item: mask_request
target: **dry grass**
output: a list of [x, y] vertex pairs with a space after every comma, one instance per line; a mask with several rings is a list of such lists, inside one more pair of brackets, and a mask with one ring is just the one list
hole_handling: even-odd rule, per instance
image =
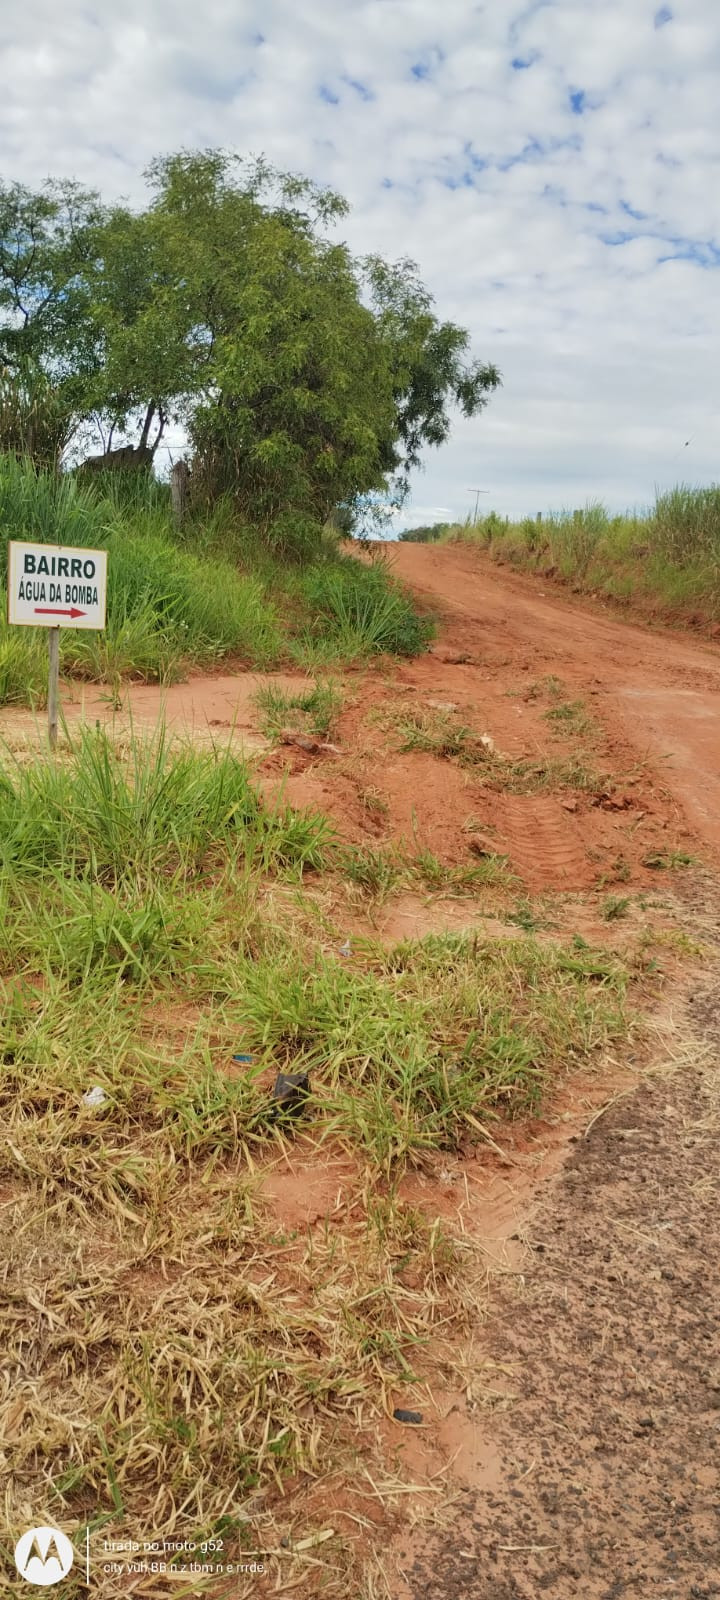
[[571, 752], [564, 756], [541, 754], [514, 760], [502, 754], [486, 734], [478, 733], [447, 711], [415, 711], [402, 704], [375, 712], [372, 719], [395, 736], [397, 749], [402, 752], [419, 751], [452, 761], [472, 771], [473, 780], [490, 789], [518, 794], [533, 794], [547, 791], [580, 790], [601, 793], [611, 782], [609, 775], [597, 769], [593, 751], [582, 745], [574, 746], [574, 742], [581, 734], [594, 735], [597, 730], [578, 701], [567, 706], [552, 706], [547, 714], [556, 735], [566, 734], [572, 742]]
[[[339, 954], [347, 863], [316, 818], [288, 811], [265, 812], [236, 756], [126, 740], [118, 749], [88, 733], [56, 763], [6, 758], [2, 787], [2, 948], [0, 1201], [4, 1251], [0, 1433], [8, 1477], [5, 1557], [26, 1526], [59, 1525], [76, 1539], [79, 1562], [56, 1592], [61, 1600], [85, 1593], [81, 1545], [88, 1525], [96, 1572], [105, 1540], [223, 1540], [223, 1561], [263, 1559], [268, 1571], [233, 1576], [232, 1596], [320, 1592], [330, 1600], [381, 1596], [380, 1573], [364, 1563], [381, 1522], [421, 1489], [392, 1474], [378, 1431], [396, 1403], [427, 1409], [438, 1383], [463, 1362], [463, 1342], [482, 1314], [489, 1263], [469, 1243], [397, 1198], [401, 1173], [468, 1139], [495, 1145], [499, 1118], [537, 1103], [547, 1081], [626, 1035], [624, 966], [610, 954], [541, 944], [521, 934], [503, 941], [447, 934], [385, 948], [378, 940], [353, 941], [352, 960]], [[339, 1151], [357, 1176], [328, 1221], [296, 1228], [281, 1224], [263, 1189], [263, 1170], [292, 1149], [293, 1127], [271, 1120], [269, 1090], [277, 1069], [311, 1071], [310, 1168]], [[215, 1575], [101, 1573], [103, 1597], [220, 1594]], [[94, 1109], [82, 1096], [96, 1084], [106, 1098]], [[425, 882], [436, 877], [434, 857], [423, 859]], [[231, 1060], [239, 1050], [254, 1057], [247, 1067]], [[303, 883], [309, 862], [317, 899]]]
[[[442, 1326], [444, 1341], [464, 1332], [479, 1308], [467, 1257], [442, 1232], [360, 1175], [354, 1204], [334, 1214], [331, 1227], [293, 1236], [278, 1231], [255, 1196], [247, 1163], [172, 1163], [141, 1142], [122, 1153], [108, 1141], [92, 1137], [87, 1113], [85, 1158], [73, 1148], [72, 1189], [51, 1158], [47, 1137], [22, 1153], [27, 1181], [3, 1202], [7, 1242], [4, 1328], [5, 1378], [0, 1395], [0, 1427], [15, 1468], [7, 1524], [17, 1537], [24, 1525], [90, 1526], [94, 1561], [100, 1561], [103, 1538], [224, 1540], [224, 1561], [258, 1550], [271, 1571], [294, 1567], [284, 1541], [312, 1538], [324, 1529], [301, 1524], [283, 1504], [283, 1483], [300, 1475], [307, 1491], [334, 1470], [347, 1493], [357, 1450], [365, 1463], [357, 1501], [377, 1499], [372, 1485], [387, 1476], [375, 1440], [378, 1416], [417, 1399], [433, 1370], [427, 1341]], [[353, 1593], [363, 1535], [344, 1514], [312, 1566], [326, 1595]], [[133, 1583], [105, 1574], [103, 1595], [203, 1593], [203, 1587], [186, 1589], [169, 1573]], [[60, 1589], [63, 1598], [85, 1591], [81, 1575]], [[101, 1180], [115, 1163], [125, 1181], [109, 1188]], [[389, 1485], [380, 1502], [393, 1501]]]

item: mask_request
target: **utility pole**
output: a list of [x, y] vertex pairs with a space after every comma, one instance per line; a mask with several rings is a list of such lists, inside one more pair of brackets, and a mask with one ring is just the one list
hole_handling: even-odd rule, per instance
[[486, 489], [472, 487], [467, 491], [475, 494], [476, 498], [475, 503], [474, 522], [476, 525], [478, 518], [478, 514], [479, 498], [481, 494], [486, 494], [490, 492]]

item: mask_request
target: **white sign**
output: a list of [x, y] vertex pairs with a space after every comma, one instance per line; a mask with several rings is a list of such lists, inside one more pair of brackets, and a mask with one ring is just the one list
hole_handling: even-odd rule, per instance
[[10, 541], [8, 545], [8, 623], [13, 624], [47, 627], [67, 627], [102, 630], [105, 626], [107, 571], [107, 551]]

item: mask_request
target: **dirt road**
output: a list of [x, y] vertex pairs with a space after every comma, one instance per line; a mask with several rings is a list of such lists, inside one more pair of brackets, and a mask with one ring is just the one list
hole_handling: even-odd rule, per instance
[[624, 621], [597, 604], [590, 606], [538, 581], [503, 569], [469, 549], [401, 544], [393, 547], [391, 560], [394, 571], [441, 611], [450, 629], [454, 654], [466, 650], [482, 671], [520, 660], [534, 676], [553, 672], [578, 693], [595, 692], [606, 724], [625, 734], [641, 756], [647, 753], [683, 807], [689, 822], [712, 849], [720, 849], [720, 650], [715, 645]]
[[[720, 1594], [720, 1284], [715, 1237], [718, 1202], [720, 997], [717, 887], [711, 870], [697, 901], [710, 960], [692, 993], [672, 1000], [677, 1069], [628, 1092], [568, 1148], [565, 1163], [526, 1210], [528, 1244], [516, 1278], [500, 1282], [475, 1351], [480, 1372], [494, 1361], [507, 1395], [478, 1408], [461, 1403], [439, 1426], [471, 1431], [472, 1447], [447, 1464], [455, 1505], [437, 1534], [421, 1528], [397, 1540], [387, 1575], [392, 1600], [619, 1600], [707, 1600]], [[589, 697], [619, 751], [631, 746], [645, 759], [651, 795], [666, 789], [707, 862], [716, 861], [720, 839], [720, 657], [714, 647], [628, 623], [500, 569], [464, 550], [399, 546], [394, 569], [439, 609], [446, 623], [435, 655], [486, 697], [487, 678], [555, 675], [574, 696]]]

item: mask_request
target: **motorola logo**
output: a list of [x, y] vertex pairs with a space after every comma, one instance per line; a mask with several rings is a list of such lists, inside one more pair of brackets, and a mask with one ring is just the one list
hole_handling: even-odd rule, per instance
[[61, 1581], [69, 1572], [73, 1564], [74, 1552], [70, 1541], [62, 1531], [47, 1526], [28, 1530], [22, 1535], [15, 1548], [15, 1563], [20, 1576], [34, 1586], [48, 1587]]

